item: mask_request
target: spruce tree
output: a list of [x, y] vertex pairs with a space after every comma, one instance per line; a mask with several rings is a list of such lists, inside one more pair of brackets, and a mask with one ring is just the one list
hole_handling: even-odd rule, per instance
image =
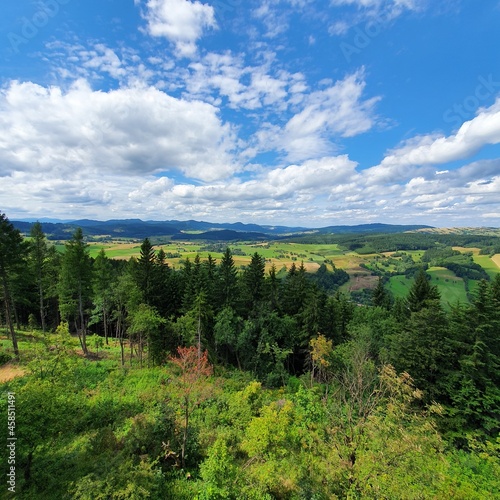
[[430, 305], [434, 301], [439, 301], [440, 295], [436, 286], [430, 284], [428, 276], [425, 270], [422, 267], [415, 278], [415, 280], [406, 298], [408, 306], [411, 312], [416, 312]]
[[256, 252], [251, 256], [251, 262], [245, 270], [243, 278], [245, 290], [245, 300], [248, 312], [255, 312], [258, 304], [264, 299], [265, 285], [265, 260], [261, 255]]
[[91, 262], [88, 251], [88, 245], [85, 243], [83, 233], [81, 228], [77, 228], [71, 240], [66, 243], [66, 247], [62, 262], [59, 283], [59, 305], [61, 317], [66, 320], [73, 319], [83, 352], [86, 356], [88, 352], [86, 340], [86, 336], [89, 308], [91, 304], [92, 288], [92, 269]]
[[43, 231], [40, 222], [33, 223], [30, 233], [31, 240], [30, 247], [30, 258], [32, 271], [36, 281], [39, 303], [39, 312], [42, 330], [44, 333], [46, 330], [46, 298], [47, 276], [46, 272], [48, 257], [49, 254], [45, 235]]
[[390, 298], [388, 293], [384, 286], [382, 277], [380, 276], [376, 287], [372, 293], [372, 302], [374, 306], [389, 309], [390, 305]]
[[13, 303], [11, 289], [22, 272], [25, 267], [24, 262], [27, 248], [19, 231], [14, 227], [5, 214], [0, 213], [0, 284], [5, 312], [5, 318], [11, 338], [15, 355], [19, 358], [19, 352], [16, 334], [13, 321]]
[[149, 305], [152, 305], [154, 294], [154, 283], [155, 279], [154, 275], [155, 271], [155, 265], [156, 259], [154, 250], [149, 238], [145, 238], [142, 243], [140, 249], [140, 256], [137, 262], [136, 275], [137, 285], [143, 294], [144, 302]]
[[94, 298], [94, 303], [98, 311], [98, 316], [102, 322], [104, 331], [105, 341], [108, 345], [109, 316], [112, 297], [112, 292], [113, 270], [112, 265], [103, 248], [101, 249], [95, 260], [93, 268], [94, 270], [94, 280], [93, 284]]
[[218, 272], [220, 303], [222, 307], [234, 307], [237, 297], [237, 272], [232, 254], [230, 248], [227, 247], [221, 260], [218, 268]]

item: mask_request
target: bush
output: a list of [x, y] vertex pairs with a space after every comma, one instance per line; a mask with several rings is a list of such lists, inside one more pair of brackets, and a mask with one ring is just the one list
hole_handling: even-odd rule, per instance
[[12, 358], [9, 354], [5, 353], [0, 353], [0, 365], [3, 365], [9, 362]]

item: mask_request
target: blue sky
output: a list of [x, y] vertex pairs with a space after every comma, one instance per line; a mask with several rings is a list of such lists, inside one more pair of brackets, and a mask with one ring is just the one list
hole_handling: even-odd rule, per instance
[[439, 226], [500, 226], [500, 0], [217, 0], [36, 0], [3, 3], [0, 24], [0, 209], [11, 219], [34, 217], [89, 218], [193, 219], [310, 226], [377, 222], [429, 224]]

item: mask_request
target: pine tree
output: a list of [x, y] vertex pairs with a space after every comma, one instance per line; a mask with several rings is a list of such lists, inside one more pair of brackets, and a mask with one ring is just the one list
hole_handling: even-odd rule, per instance
[[250, 313], [255, 311], [259, 303], [264, 299], [265, 283], [265, 260], [261, 255], [256, 252], [251, 256], [251, 262], [245, 270], [243, 278], [245, 289], [245, 299], [247, 309]]
[[422, 267], [415, 278], [415, 280], [410, 290], [406, 299], [410, 311], [415, 312], [429, 306], [434, 301], [440, 301], [440, 295], [435, 285], [431, 285], [427, 274]]
[[412, 313], [403, 330], [394, 337], [391, 352], [392, 364], [400, 371], [407, 371], [414, 380], [417, 387], [425, 392], [425, 400], [429, 403], [433, 400], [437, 400], [444, 394], [440, 383], [451, 366], [453, 359], [447, 317], [437, 300], [429, 302], [418, 311]]
[[39, 303], [39, 312], [42, 331], [46, 332], [46, 299], [47, 277], [46, 271], [49, 254], [45, 235], [42, 229], [42, 225], [38, 222], [35, 222], [32, 227], [30, 233], [31, 240], [30, 245], [30, 258], [33, 274], [35, 278], [37, 287]]
[[216, 310], [218, 301], [217, 292], [218, 283], [217, 280], [217, 269], [216, 260], [209, 254], [206, 260], [202, 264], [202, 276], [203, 288], [206, 292], [206, 298], [207, 302], [213, 310]]
[[372, 302], [374, 306], [379, 307], [386, 309], [390, 308], [390, 298], [388, 293], [384, 286], [383, 280], [380, 276], [376, 287], [372, 293]]
[[154, 286], [155, 276], [154, 278], [156, 258], [153, 246], [148, 238], [145, 238], [141, 245], [140, 252], [140, 256], [137, 262], [136, 277], [139, 288], [143, 294], [144, 302], [149, 305], [152, 305], [154, 294]]
[[280, 281], [277, 276], [276, 267], [274, 263], [273, 263], [269, 271], [269, 275], [267, 279], [269, 300], [269, 303], [271, 311], [280, 311], [279, 289]]
[[92, 286], [92, 272], [91, 261], [88, 252], [88, 246], [84, 241], [83, 233], [81, 228], [77, 228], [71, 240], [67, 241], [65, 252], [62, 259], [61, 272], [59, 282], [59, 305], [62, 318], [65, 320], [73, 319], [83, 352], [86, 356], [88, 352], [86, 337], [88, 318], [88, 310], [91, 304]]
[[282, 308], [285, 313], [291, 316], [295, 316], [301, 312], [310, 289], [309, 283], [307, 279], [305, 267], [302, 261], [298, 269], [293, 262], [283, 283], [283, 293]]
[[5, 312], [5, 317], [12, 341], [15, 356], [19, 358], [19, 352], [16, 334], [13, 321], [13, 302], [11, 292], [11, 288], [18, 276], [25, 267], [24, 262], [27, 248], [20, 233], [12, 224], [4, 214], [0, 212], [0, 284], [3, 297]]
[[93, 268], [94, 270], [94, 281], [93, 285], [94, 297], [94, 302], [99, 311], [98, 315], [103, 325], [105, 339], [105, 343], [108, 344], [108, 333], [109, 315], [111, 303], [113, 272], [112, 265], [103, 248], [101, 249], [95, 260]]
[[234, 307], [237, 300], [237, 272], [232, 254], [230, 248], [227, 247], [219, 265], [218, 270], [220, 303], [222, 307]]
[[153, 278], [151, 303], [162, 317], [167, 318], [175, 314], [178, 301], [177, 296], [177, 291], [175, 285], [175, 278], [169, 265], [166, 261], [166, 254], [161, 247], [156, 254]]

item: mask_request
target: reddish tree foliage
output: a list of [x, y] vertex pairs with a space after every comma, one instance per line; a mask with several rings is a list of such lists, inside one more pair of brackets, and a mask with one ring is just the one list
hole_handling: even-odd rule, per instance
[[210, 397], [212, 390], [212, 386], [208, 382], [208, 378], [212, 375], [213, 371], [212, 365], [208, 362], [208, 352], [205, 350], [200, 357], [197, 347], [177, 347], [178, 357], [171, 356], [169, 359], [180, 371], [179, 375], [176, 382], [180, 390], [180, 399], [183, 422], [183, 431], [181, 447], [181, 456], [182, 466], [185, 467], [186, 447], [188, 437], [189, 419], [192, 412], [200, 403]]
[[187, 383], [195, 383], [200, 379], [209, 377], [213, 372], [212, 366], [208, 360], [208, 352], [205, 350], [200, 357], [197, 346], [193, 346], [189, 347], [178, 347], [177, 350], [178, 356], [172, 356], [169, 358], [180, 370], [180, 374], [183, 381]]

